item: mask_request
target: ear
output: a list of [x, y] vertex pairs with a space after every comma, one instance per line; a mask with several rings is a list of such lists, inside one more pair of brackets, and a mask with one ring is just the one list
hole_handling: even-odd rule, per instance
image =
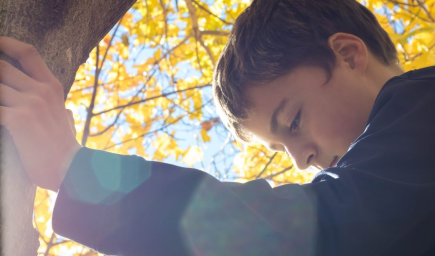
[[344, 64], [351, 69], [360, 71], [365, 72], [367, 66], [368, 60], [368, 51], [366, 46], [364, 42], [358, 37], [351, 34], [343, 33], [336, 33], [329, 37], [328, 42], [329, 47], [332, 49], [336, 57], [336, 62]]

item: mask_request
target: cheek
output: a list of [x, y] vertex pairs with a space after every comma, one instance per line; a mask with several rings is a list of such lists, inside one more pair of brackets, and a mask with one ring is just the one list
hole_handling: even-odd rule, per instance
[[364, 103], [365, 98], [363, 94], [339, 83], [329, 87], [324, 87], [322, 91], [316, 95], [310, 103], [313, 111], [310, 119], [315, 125], [311, 126], [312, 130], [311, 135], [319, 145], [325, 150], [339, 151], [341, 153], [345, 153], [351, 144], [360, 134], [364, 131], [368, 116], [367, 107]]
[[340, 131], [336, 136], [340, 136], [340, 145], [343, 149], [343, 150], [347, 151], [350, 146], [360, 135], [364, 130], [365, 126], [365, 122], [361, 115], [358, 111], [345, 111], [342, 115], [341, 120], [336, 123], [336, 129]]
[[319, 145], [326, 150], [336, 150], [345, 152], [353, 141], [364, 131], [365, 124], [361, 124], [359, 115], [351, 106], [344, 107], [340, 104], [336, 107], [330, 104], [320, 108], [320, 112], [316, 114], [317, 117], [315, 121], [314, 129], [312, 135]]

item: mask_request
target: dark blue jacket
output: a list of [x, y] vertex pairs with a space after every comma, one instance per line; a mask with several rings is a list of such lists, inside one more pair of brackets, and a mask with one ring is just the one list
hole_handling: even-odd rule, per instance
[[242, 184], [221, 182], [204, 172], [163, 163], [149, 161], [137, 156], [125, 156], [84, 148], [79, 151], [68, 171], [59, 192], [53, 213], [53, 227], [55, 232], [105, 254], [182, 256], [187, 255], [251, 256], [262, 255], [329, 255], [333, 256], [388, 255], [435, 255], [435, 202], [435, 66], [413, 71], [391, 79], [384, 85], [375, 102], [364, 132], [352, 145], [348, 152], [341, 158], [336, 167], [324, 170], [310, 184], [302, 185], [292, 184], [271, 188], [265, 180], [257, 180]]

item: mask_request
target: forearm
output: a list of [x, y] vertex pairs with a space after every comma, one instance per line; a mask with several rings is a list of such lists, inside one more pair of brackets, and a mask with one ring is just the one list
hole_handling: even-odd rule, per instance
[[[190, 255], [192, 251], [204, 252], [203, 255], [280, 255], [279, 252], [284, 250], [283, 246], [291, 246], [291, 243], [283, 242], [285, 238], [262, 217], [222, 183], [202, 171], [179, 167], [163, 163], [147, 161], [137, 156], [123, 156], [84, 148], [79, 151], [70, 168], [60, 189], [53, 215], [53, 228], [55, 232], [107, 254], [140, 255], [146, 252], [152, 255]], [[259, 246], [251, 246], [254, 241]]]

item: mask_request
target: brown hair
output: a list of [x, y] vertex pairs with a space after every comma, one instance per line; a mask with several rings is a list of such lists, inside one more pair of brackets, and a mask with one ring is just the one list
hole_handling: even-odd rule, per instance
[[327, 41], [330, 36], [338, 32], [353, 34], [363, 40], [369, 49], [379, 60], [387, 65], [397, 60], [397, 53], [394, 45], [388, 35], [381, 27], [373, 14], [365, 7], [354, 0], [254, 0], [251, 4], [237, 19], [230, 34], [228, 42], [220, 56], [214, 73], [213, 84], [213, 90], [216, 108], [225, 125], [236, 138], [248, 142], [252, 135], [242, 130], [240, 123], [248, 118], [249, 103], [244, 96], [245, 89], [249, 86], [262, 85], [286, 74], [296, 67], [304, 65], [319, 66], [324, 68], [330, 78], [335, 61], [335, 55], [328, 45]]

